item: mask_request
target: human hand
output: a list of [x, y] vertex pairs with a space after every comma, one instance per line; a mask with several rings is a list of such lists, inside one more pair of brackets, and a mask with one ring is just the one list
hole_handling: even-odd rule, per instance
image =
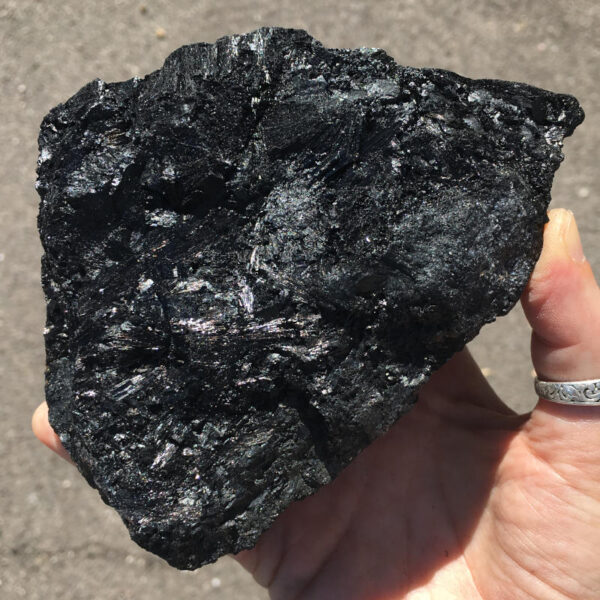
[[[277, 600], [459, 599], [464, 600], [598, 600], [600, 590], [600, 409], [557, 405], [541, 400], [531, 415], [516, 416], [501, 403], [466, 350], [456, 355], [421, 389], [419, 403], [384, 435], [362, 452], [336, 480], [312, 496], [290, 506], [262, 536], [254, 549], [240, 553], [237, 558]], [[543, 251], [521, 301], [532, 328], [532, 361], [541, 380], [574, 380], [600, 377], [600, 290], [581, 251], [573, 216], [566, 210], [552, 210], [545, 230]], [[37, 437], [62, 456], [68, 457], [47, 421], [47, 409], [44, 404], [34, 414], [33, 425]]]

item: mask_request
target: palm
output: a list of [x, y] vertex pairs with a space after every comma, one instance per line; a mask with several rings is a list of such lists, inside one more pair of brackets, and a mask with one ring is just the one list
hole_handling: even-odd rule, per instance
[[[589, 457], [560, 474], [543, 458], [548, 445], [529, 436], [527, 419], [504, 411], [467, 353], [461, 353], [443, 368], [422, 391], [417, 407], [361, 454], [339, 478], [313, 496], [290, 507], [252, 550], [238, 556], [261, 583], [270, 586], [272, 598], [317, 599], [411, 598], [510, 599], [596, 598], [599, 582], [594, 544], [600, 543], [600, 534], [590, 540], [590, 527], [600, 526], [600, 490], [578, 490], [576, 473], [579, 468], [595, 468]], [[590, 546], [583, 549], [579, 540], [577, 556], [570, 556], [565, 548], [579, 530]], [[590, 522], [581, 523], [582, 510], [587, 511]]]

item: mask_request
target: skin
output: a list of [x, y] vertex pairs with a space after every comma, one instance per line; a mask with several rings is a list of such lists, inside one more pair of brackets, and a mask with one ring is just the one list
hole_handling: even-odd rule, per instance
[[[466, 350], [442, 367], [422, 389], [417, 407], [368, 448], [333, 482], [309, 498], [291, 505], [262, 536], [255, 548], [236, 557], [277, 600], [389, 600], [393, 599], [528, 600], [598, 600], [600, 591], [600, 408], [561, 406], [542, 399], [531, 414], [518, 417], [501, 403]], [[532, 329], [532, 362], [541, 380], [574, 380], [600, 377], [600, 291], [581, 249], [574, 216], [560, 208], [549, 212], [550, 222], [545, 226], [543, 251], [521, 300]], [[34, 413], [33, 430], [40, 440], [68, 461], [68, 456], [48, 423], [45, 403]]]

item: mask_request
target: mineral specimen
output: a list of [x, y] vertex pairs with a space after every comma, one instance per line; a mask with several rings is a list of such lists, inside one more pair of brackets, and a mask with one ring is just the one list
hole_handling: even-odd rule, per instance
[[38, 188], [41, 198], [39, 224], [44, 251], [42, 274], [47, 303], [47, 396], [52, 424], [84, 476], [121, 515], [135, 541], [179, 568], [191, 569], [252, 545], [285, 507], [331, 481], [350, 460], [410, 408], [427, 376], [475, 336], [483, 324], [510, 310], [521, 293], [539, 253], [553, 174], [562, 159], [561, 142], [584, 118], [576, 99], [516, 83], [467, 79], [444, 70], [400, 67], [383, 50], [328, 50], [302, 30], [265, 29], [181, 48], [168, 57], [163, 68], [143, 78], [110, 84], [96, 79], [47, 115], [41, 127]]

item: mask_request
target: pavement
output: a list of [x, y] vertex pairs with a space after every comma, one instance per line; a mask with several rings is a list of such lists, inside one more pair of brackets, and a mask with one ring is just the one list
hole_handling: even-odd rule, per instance
[[[43, 398], [44, 356], [42, 337], [44, 306], [39, 279], [41, 249], [36, 230], [38, 198], [34, 188], [38, 125], [46, 112], [96, 76], [111, 82], [142, 75], [159, 67], [168, 53], [185, 43], [212, 41], [225, 34], [245, 32], [266, 24], [305, 28], [326, 45], [336, 47], [381, 46], [404, 65], [445, 67], [466, 76], [516, 80], [577, 96], [587, 113], [587, 120], [565, 145], [566, 159], [555, 179], [552, 206], [571, 208], [577, 216], [587, 257], [598, 272], [600, 268], [600, 171], [598, 167], [600, 140], [600, 4], [595, 0], [378, 0], [367, 2], [352, 0], [231, 0], [157, 0], [153, 1], [97, 0], [0, 0], [0, 377], [0, 599], [54, 600], [209, 599], [262, 599], [268, 597], [234, 561], [227, 558], [194, 572], [178, 572], [131, 542], [121, 521], [72, 468], [37, 443], [30, 432], [30, 415]], [[470, 346], [486, 375], [509, 404], [526, 411], [533, 403], [528, 326], [518, 308], [486, 329]]]

